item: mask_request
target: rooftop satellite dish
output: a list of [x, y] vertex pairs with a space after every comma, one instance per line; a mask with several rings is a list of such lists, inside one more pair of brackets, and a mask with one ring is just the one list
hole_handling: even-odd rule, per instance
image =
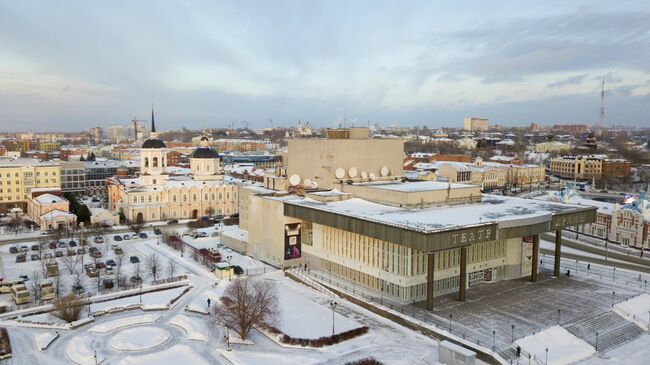
[[299, 184], [301, 180], [299, 175], [295, 174], [289, 178], [289, 181], [290, 185], [295, 186]]
[[385, 177], [389, 175], [390, 174], [390, 170], [386, 166], [382, 166], [380, 170], [380, 173], [382, 177]]
[[348, 171], [348, 175], [352, 178], [354, 178], [356, 177], [358, 172], [356, 168], [355, 167], [351, 167]]
[[376, 178], [375, 174], [374, 173], [370, 173], [369, 175], [369, 179], [371, 180], [375, 180]]
[[316, 181], [312, 181], [311, 183], [311, 187], [314, 189], [317, 189], [318, 187], [318, 183]]
[[363, 179], [367, 179], [368, 177], [368, 173], [366, 171], [362, 171], [361, 174], [361, 178]]
[[340, 167], [335, 170], [335, 177], [338, 179], [343, 179], [345, 175], [345, 170], [342, 168]]
[[312, 183], [313, 182], [309, 179], [307, 178], [303, 180], [303, 185], [306, 187], [310, 187]]

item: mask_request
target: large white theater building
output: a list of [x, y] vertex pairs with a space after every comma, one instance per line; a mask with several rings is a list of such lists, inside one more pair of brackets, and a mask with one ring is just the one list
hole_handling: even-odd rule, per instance
[[[307, 264], [313, 269], [322, 271], [404, 302], [426, 300], [428, 308], [432, 308], [435, 296], [457, 291], [460, 300], [465, 300], [466, 289], [472, 284], [528, 277], [533, 281], [537, 280], [539, 257], [539, 233], [554, 231], [558, 235], [566, 227], [593, 222], [596, 216], [596, 208], [569, 204], [483, 194], [478, 186], [440, 182], [402, 182], [403, 141], [399, 139], [372, 139], [365, 128], [356, 129], [331, 131], [326, 139], [305, 139], [289, 140], [284, 169], [278, 169], [277, 175], [265, 177], [265, 187], [240, 187], [240, 228], [247, 231], [247, 241], [240, 243], [246, 253], [281, 267]], [[558, 258], [561, 248], [558, 238], [555, 251]], [[559, 275], [559, 266], [555, 267], [555, 275]]]

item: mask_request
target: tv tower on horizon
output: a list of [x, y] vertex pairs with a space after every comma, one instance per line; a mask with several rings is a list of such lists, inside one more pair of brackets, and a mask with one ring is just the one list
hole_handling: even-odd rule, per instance
[[598, 124], [596, 125], [597, 129], [598, 129], [602, 127], [604, 123], [605, 109], [605, 79], [603, 79], [602, 82], [600, 97], [601, 97], [601, 101]]

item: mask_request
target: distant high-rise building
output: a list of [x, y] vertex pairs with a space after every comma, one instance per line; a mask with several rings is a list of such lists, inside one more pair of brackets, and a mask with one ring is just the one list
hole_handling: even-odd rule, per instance
[[103, 131], [101, 127], [94, 127], [90, 129], [90, 134], [92, 139], [96, 142], [100, 141], [102, 139], [103, 135]]
[[464, 130], [471, 131], [484, 131], [488, 130], [488, 119], [486, 118], [464, 117]]
[[108, 138], [114, 141], [119, 141], [125, 138], [126, 136], [126, 128], [123, 126], [119, 125], [115, 125], [113, 126], [109, 126], [108, 129]]

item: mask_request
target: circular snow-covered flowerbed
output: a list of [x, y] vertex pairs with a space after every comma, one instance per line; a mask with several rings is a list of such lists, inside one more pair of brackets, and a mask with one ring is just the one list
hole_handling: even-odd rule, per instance
[[110, 346], [115, 349], [121, 351], [139, 351], [151, 349], [164, 343], [169, 340], [170, 336], [169, 332], [165, 329], [154, 327], [133, 327], [135, 328], [126, 329], [119, 332], [110, 339]]

